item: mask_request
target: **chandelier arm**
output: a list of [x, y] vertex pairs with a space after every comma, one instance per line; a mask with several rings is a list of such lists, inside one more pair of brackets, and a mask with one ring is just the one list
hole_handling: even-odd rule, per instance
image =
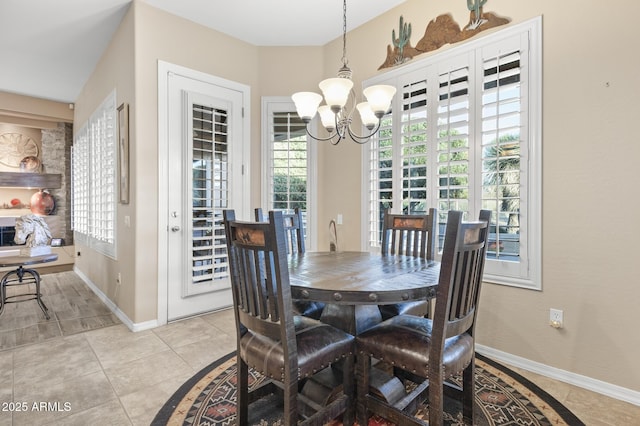
[[[309, 124], [308, 122], [305, 129], [308, 136], [315, 140], [320, 141], [330, 141], [333, 145], [337, 145], [343, 138], [344, 140], [344, 135], [342, 135], [336, 130], [332, 131], [329, 136], [324, 138], [315, 136], [312, 134], [309, 128]], [[333, 141], [336, 137], [337, 136], [338, 137], [336, 142], [334, 143]]]
[[371, 137], [372, 137], [377, 133], [380, 128], [382, 120], [379, 120], [377, 125], [376, 126], [371, 132], [370, 134], [365, 136], [356, 134], [357, 133], [353, 132], [350, 126], [347, 127], [347, 132], [348, 130], [349, 135], [353, 141], [359, 144], [364, 144], [369, 141]]

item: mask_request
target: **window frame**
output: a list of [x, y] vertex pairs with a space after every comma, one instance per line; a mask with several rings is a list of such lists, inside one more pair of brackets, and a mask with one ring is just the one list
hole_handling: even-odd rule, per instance
[[[542, 17], [537, 17], [509, 27], [489, 35], [468, 41], [402, 66], [362, 82], [364, 87], [376, 84], [394, 84], [399, 89], [391, 111], [394, 152], [392, 162], [395, 182], [399, 179], [394, 175], [402, 172], [402, 162], [400, 158], [401, 117], [403, 112], [401, 107], [403, 83], [408, 75], [439, 75], [437, 71], [442, 64], [458, 60], [465, 55], [471, 55], [468, 63], [472, 68], [470, 74], [472, 89], [469, 123], [471, 144], [470, 151], [477, 151], [477, 156], [470, 152], [469, 173], [475, 183], [469, 190], [477, 192], [481, 187], [482, 159], [480, 154], [482, 150], [482, 103], [478, 96], [477, 84], [482, 84], [483, 60], [482, 49], [519, 37], [521, 45], [527, 46], [528, 55], [523, 55], [521, 67], [526, 80], [521, 96], [523, 105], [522, 118], [527, 123], [521, 126], [521, 172], [525, 180], [520, 185], [521, 221], [526, 220], [526, 232], [521, 236], [520, 249], [520, 262], [515, 262], [487, 259], [484, 276], [486, 282], [537, 290], [542, 290], [541, 276], [542, 244], [541, 238], [542, 144]], [[368, 143], [362, 151], [362, 187], [373, 190], [369, 178], [372, 169], [369, 166], [372, 145]], [[368, 219], [361, 222], [362, 250], [378, 250], [370, 244], [370, 224]], [[469, 196], [469, 213], [477, 216], [481, 207], [482, 197], [477, 193]], [[437, 207], [437, 185], [427, 183], [427, 207]], [[362, 218], [368, 218], [371, 213], [370, 191], [365, 189], [362, 193]], [[395, 210], [402, 201], [402, 188], [394, 187], [392, 202]], [[428, 117], [426, 122], [433, 127], [437, 127], [437, 115]], [[426, 173], [429, 179], [434, 179], [436, 173], [432, 169]], [[433, 89], [437, 89], [437, 81], [426, 82]]]
[[74, 145], [72, 149], [72, 225], [75, 240], [104, 255], [116, 259], [117, 235], [116, 219], [117, 209], [117, 125], [116, 94], [115, 89], [106, 97], [81, 127], [74, 137]]
[[[261, 206], [265, 212], [272, 209], [273, 205], [269, 199], [270, 189], [270, 184], [272, 180], [271, 167], [272, 151], [270, 147], [271, 131], [270, 126], [272, 113], [287, 112], [297, 115], [295, 104], [289, 96], [265, 96], [261, 98], [262, 126], [262, 165]], [[305, 216], [305, 231], [307, 250], [317, 250], [318, 235], [317, 210], [317, 143], [307, 135], [307, 208]], [[316, 118], [308, 125], [313, 126], [316, 121]]]

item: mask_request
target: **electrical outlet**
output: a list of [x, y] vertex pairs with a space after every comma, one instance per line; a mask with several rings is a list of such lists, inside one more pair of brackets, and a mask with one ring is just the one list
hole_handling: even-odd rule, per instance
[[559, 328], [563, 328], [563, 311], [558, 309], [554, 309], [552, 308], [550, 309], [549, 320], [549, 325], [554, 328], [559, 329]]

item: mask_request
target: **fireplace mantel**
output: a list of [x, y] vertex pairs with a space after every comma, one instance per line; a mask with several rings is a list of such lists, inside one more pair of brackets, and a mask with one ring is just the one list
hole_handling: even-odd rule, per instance
[[57, 189], [61, 187], [61, 174], [37, 173], [15, 172], [0, 172], [0, 187], [23, 188]]

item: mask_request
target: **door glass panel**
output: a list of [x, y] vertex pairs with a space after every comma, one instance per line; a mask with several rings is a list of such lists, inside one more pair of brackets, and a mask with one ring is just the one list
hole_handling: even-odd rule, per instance
[[214, 280], [220, 280], [228, 277], [228, 264], [224, 231], [222, 220], [222, 210], [228, 208], [229, 202], [228, 141], [228, 111], [203, 105], [193, 104], [193, 139], [192, 162], [192, 230], [193, 234], [192, 253], [192, 279], [194, 284], [209, 283]]

